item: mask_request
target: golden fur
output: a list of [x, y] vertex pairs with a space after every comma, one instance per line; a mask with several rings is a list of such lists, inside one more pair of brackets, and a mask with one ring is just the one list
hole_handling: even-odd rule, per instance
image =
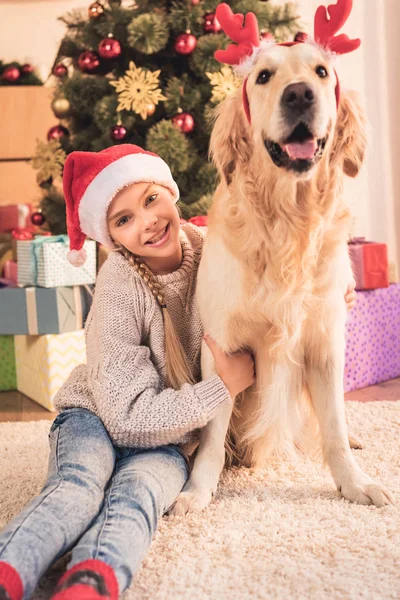
[[[243, 464], [259, 468], [274, 453], [291, 453], [293, 449], [310, 447], [319, 429], [324, 458], [330, 467], [337, 486], [349, 500], [384, 505], [390, 497], [361, 471], [350, 452], [344, 415], [343, 380], [346, 309], [344, 299], [345, 292], [353, 277], [347, 249], [350, 221], [350, 213], [341, 196], [343, 173], [355, 177], [361, 165], [366, 143], [364, 115], [356, 99], [343, 91], [337, 109], [334, 90], [336, 80], [330, 58], [313, 44], [301, 44], [292, 48], [274, 47], [262, 52], [251, 72], [247, 85], [252, 120], [251, 127], [244, 116], [240, 91], [220, 104], [211, 140], [211, 154], [221, 178], [209, 217], [209, 228], [199, 269], [197, 297], [205, 329], [228, 353], [246, 347], [254, 352], [256, 365], [256, 383], [237, 399], [234, 411], [226, 409], [203, 430], [192, 473], [172, 512], [178, 514], [206, 507], [215, 490], [224, 462], [224, 440], [229, 425], [231, 449]], [[316, 95], [317, 109], [313, 126], [316, 138], [328, 137], [322, 159], [307, 173], [298, 174], [275, 166], [263, 144], [266, 138], [278, 141], [284, 135], [285, 124], [279, 111], [282, 92], [289, 85], [300, 81], [311, 85]], [[202, 351], [202, 370], [204, 379], [213, 372], [214, 366], [210, 351], [204, 343]], [[267, 85], [256, 85], [257, 75], [267, 67], [275, 74]], [[321, 63], [328, 69], [329, 77], [320, 79], [314, 70]]]

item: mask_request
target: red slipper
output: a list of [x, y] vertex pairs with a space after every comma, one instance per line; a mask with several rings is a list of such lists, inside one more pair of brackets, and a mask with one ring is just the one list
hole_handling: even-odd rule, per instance
[[55, 594], [51, 600], [118, 600], [118, 585], [113, 568], [100, 560], [91, 559], [82, 562], [75, 565], [64, 574], [58, 583]]
[[22, 600], [23, 594], [23, 585], [20, 576], [16, 570], [10, 565], [6, 562], [0, 561], [0, 598], [2, 597], [2, 593], [5, 598], [9, 597], [10, 600]]

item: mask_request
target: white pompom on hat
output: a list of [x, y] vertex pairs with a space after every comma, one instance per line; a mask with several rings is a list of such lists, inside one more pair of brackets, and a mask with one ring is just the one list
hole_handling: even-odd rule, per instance
[[67, 217], [67, 228], [70, 241], [70, 251], [67, 257], [70, 263], [76, 266], [82, 266], [86, 259], [86, 253], [83, 247], [86, 236], [109, 248], [113, 248], [114, 244], [108, 233], [107, 214], [110, 203], [118, 192], [128, 185], [139, 182], [149, 182], [162, 185], [171, 190], [175, 203], [179, 198], [179, 190], [168, 166], [158, 155], [144, 150], [138, 146], [130, 144], [122, 144], [97, 152], [87, 152], [75, 151], [69, 154], [64, 165], [63, 186]]

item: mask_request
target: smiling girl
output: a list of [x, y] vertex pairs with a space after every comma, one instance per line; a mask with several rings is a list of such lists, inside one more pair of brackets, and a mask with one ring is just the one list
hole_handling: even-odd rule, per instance
[[201, 382], [200, 353], [203, 331], [194, 297], [196, 278], [203, 242], [201, 231], [189, 223], [181, 227], [176, 203], [180, 193], [163, 159], [127, 143], [98, 153], [74, 152], [67, 157], [63, 178], [71, 252], [68, 259], [78, 266], [86, 260], [83, 246], [86, 236], [114, 249], [99, 273], [92, 308], [86, 324], [87, 363], [75, 369], [56, 397], [55, 404], [60, 411], [51, 427], [48, 477], [43, 489], [0, 534], [0, 600], [18, 600], [30, 598], [40, 577], [56, 559], [72, 549], [71, 560], [52, 597], [57, 600], [116, 600], [130, 584], [148, 549], [160, 518], [174, 503], [188, 477], [188, 447], [195, 447], [199, 431], [234, 397], [254, 382], [254, 363], [249, 352], [227, 355], [210, 339], [206, 340], [215, 358], [216, 374]]

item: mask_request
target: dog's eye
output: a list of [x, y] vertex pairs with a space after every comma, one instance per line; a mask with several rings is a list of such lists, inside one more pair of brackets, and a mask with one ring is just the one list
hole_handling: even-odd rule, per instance
[[328, 75], [328, 73], [324, 66], [318, 66], [316, 69], [316, 71], [317, 75], [321, 78], [326, 78]]
[[257, 78], [256, 83], [259, 84], [264, 84], [268, 83], [272, 75], [272, 73], [268, 70], [265, 70], [261, 71]]

